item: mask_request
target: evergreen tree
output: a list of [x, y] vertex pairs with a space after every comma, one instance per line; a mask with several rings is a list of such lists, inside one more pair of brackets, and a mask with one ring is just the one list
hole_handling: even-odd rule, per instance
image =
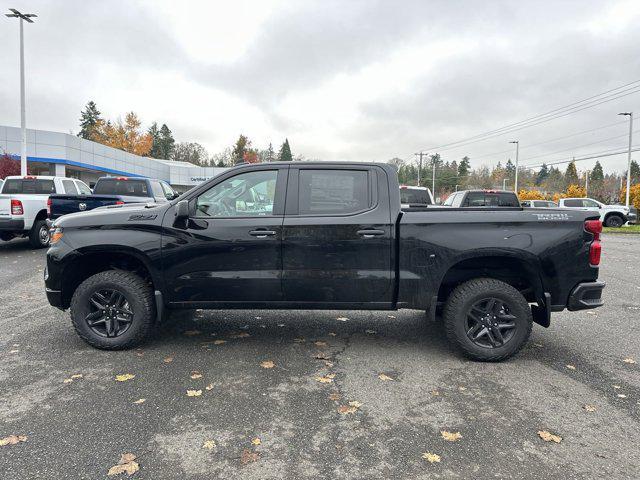
[[100, 118], [101, 113], [97, 108], [96, 104], [92, 101], [89, 101], [85, 107], [84, 111], [81, 112], [80, 123], [81, 129], [77, 136], [89, 140], [95, 140], [95, 136], [96, 130], [102, 121], [101, 116]]
[[509, 178], [513, 178], [515, 175], [515, 166], [512, 162], [510, 158], [509, 158], [505, 165], [505, 171], [507, 175]]
[[149, 156], [153, 158], [162, 158], [161, 139], [160, 130], [159, 130], [156, 122], [154, 122], [148, 130], [148, 134], [152, 137], [152, 146], [150, 151]]
[[266, 156], [265, 160], [268, 162], [272, 162], [276, 159], [274, 150], [271, 141], [267, 149]]
[[282, 145], [280, 151], [278, 155], [278, 160], [281, 161], [285, 162], [289, 162], [293, 161], [293, 158], [288, 140], [289, 139], [285, 139], [285, 141]]
[[160, 155], [158, 158], [165, 159], [171, 159], [175, 148], [175, 139], [174, 139], [171, 131], [166, 124], [163, 124], [160, 129], [159, 133], [160, 139], [159, 149]]
[[464, 156], [458, 166], [458, 177], [459, 175], [461, 181], [464, 181], [467, 176], [469, 175], [470, 171], [470, 160], [468, 156]]
[[579, 179], [574, 160], [568, 164], [565, 174], [565, 187], [569, 187], [571, 185], [579, 185]]
[[633, 184], [640, 183], [640, 168], [637, 162], [638, 161], [632, 160], [631, 162], [630, 169], [630, 173], [631, 183]]
[[590, 181], [594, 183], [602, 183], [604, 179], [604, 175], [602, 167], [599, 161], [596, 161], [596, 163], [589, 177]]
[[549, 177], [549, 170], [546, 164], [543, 163], [540, 170], [537, 175], [535, 181], [535, 185], [538, 186], [542, 185], [545, 180]]
[[237, 141], [233, 148], [232, 155], [234, 165], [235, 164], [239, 164], [244, 162], [245, 155], [252, 142], [244, 135], [240, 134]]

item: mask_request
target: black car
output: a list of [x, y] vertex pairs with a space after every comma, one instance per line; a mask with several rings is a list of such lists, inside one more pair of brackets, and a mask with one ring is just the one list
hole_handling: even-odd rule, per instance
[[542, 213], [518, 207], [431, 208], [420, 211], [401, 212], [397, 171], [385, 164], [302, 162], [257, 164], [237, 166], [187, 192], [179, 199], [163, 204], [112, 206], [79, 215], [64, 216], [54, 222], [45, 275], [48, 302], [61, 309], [71, 308], [71, 319], [79, 335], [94, 347], [106, 349], [130, 348], [143, 340], [168, 309], [223, 308], [391, 310], [405, 308], [426, 310], [432, 318], [442, 308], [447, 334], [453, 346], [476, 360], [502, 360], [516, 353], [529, 338], [533, 322], [549, 327], [551, 312], [601, 307], [604, 284], [598, 281], [601, 224], [596, 213], [581, 211], [546, 210]]

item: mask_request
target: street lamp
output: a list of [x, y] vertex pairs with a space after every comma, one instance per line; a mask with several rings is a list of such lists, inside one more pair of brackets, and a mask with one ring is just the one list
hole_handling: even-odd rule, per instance
[[626, 207], [629, 208], [630, 202], [630, 194], [631, 158], [632, 147], [633, 117], [633, 112], [622, 112], [617, 115], [629, 116], [630, 123], [629, 124], [629, 136], [628, 159], [628, 164], [626, 184]]
[[506, 184], [507, 178], [503, 178], [503, 190], [506, 190]]
[[20, 89], [21, 111], [21, 134], [22, 138], [21, 151], [21, 176], [27, 176], [27, 143], [26, 126], [25, 103], [25, 88], [24, 65], [24, 51], [23, 28], [23, 22], [33, 23], [32, 17], [38, 17], [34, 14], [24, 14], [15, 9], [10, 8], [11, 14], [6, 14], [7, 17], [18, 18], [20, 19]]
[[516, 152], [515, 171], [514, 188], [514, 192], [515, 192], [517, 196], [518, 189], [517, 191], [518, 183], [518, 177], [519, 155], [519, 140], [514, 140], [516, 141], [511, 141], [508, 143], [515, 144], [516, 144]]

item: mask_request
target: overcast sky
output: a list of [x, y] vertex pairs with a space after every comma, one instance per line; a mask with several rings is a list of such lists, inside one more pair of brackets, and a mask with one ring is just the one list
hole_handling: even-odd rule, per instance
[[[114, 118], [133, 109], [147, 126], [153, 121], [168, 124], [178, 141], [198, 141], [213, 154], [231, 145], [240, 133], [249, 136], [255, 147], [264, 148], [272, 141], [275, 149], [288, 136], [294, 154], [325, 160], [386, 161], [392, 157], [411, 158], [415, 152], [498, 128], [640, 79], [640, 1], [452, 1], [379, 1], [367, 0], [183, 2], [90, 0], [53, 2], [0, 0], [3, 13], [10, 7], [39, 14], [35, 23], [26, 25], [27, 127], [77, 133], [79, 113], [88, 100], [94, 100], [105, 117]], [[513, 157], [508, 140], [519, 139], [521, 164], [551, 161], [626, 146], [628, 125], [618, 111], [640, 111], [639, 93], [508, 135], [441, 152], [446, 161], [470, 155], [474, 167]], [[19, 125], [18, 21], [4, 17], [0, 18], [0, 125]], [[624, 155], [601, 160], [606, 171], [624, 169]], [[535, 146], [526, 146], [608, 125], [602, 129]], [[578, 168], [588, 168], [593, 162], [581, 162]]]

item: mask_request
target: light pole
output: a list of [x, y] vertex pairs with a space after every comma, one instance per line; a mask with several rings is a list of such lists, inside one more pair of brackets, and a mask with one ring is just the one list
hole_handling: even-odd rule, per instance
[[514, 140], [516, 141], [511, 141], [508, 143], [515, 144], [516, 144], [516, 152], [515, 171], [514, 188], [514, 192], [515, 192], [517, 196], [518, 189], [517, 191], [518, 185], [518, 177], [519, 155], [519, 140]]
[[432, 181], [432, 196], [433, 194], [435, 199], [435, 174], [436, 160], [436, 156], [437, 154], [433, 155], [432, 156], [432, 176], [433, 174]]
[[628, 160], [628, 164], [626, 184], [626, 202], [625, 204], [627, 208], [629, 208], [630, 202], [630, 177], [631, 161], [632, 143], [633, 121], [633, 112], [623, 112], [618, 114], [619, 115], [629, 116], [630, 123], [629, 124], [629, 137]]
[[506, 190], [506, 183], [507, 179], [505, 177], [503, 180], [503, 190]]
[[24, 14], [14, 9], [10, 8], [11, 14], [6, 14], [7, 17], [19, 18], [20, 24], [20, 90], [21, 112], [21, 135], [22, 139], [21, 146], [21, 176], [27, 176], [27, 139], [26, 130], [25, 97], [25, 86], [24, 63], [24, 51], [23, 28], [23, 21], [27, 21], [29, 23], [33, 23], [32, 17], [38, 17], [34, 14]]
[[588, 192], [589, 176], [589, 170], [586, 170], [585, 173], [585, 195], [588, 196]]
[[420, 177], [421, 173], [422, 165], [423, 152], [422, 151], [418, 153], [415, 153], [416, 156], [419, 156], [418, 175], [418, 179], [417, 186], [420, 186]]

